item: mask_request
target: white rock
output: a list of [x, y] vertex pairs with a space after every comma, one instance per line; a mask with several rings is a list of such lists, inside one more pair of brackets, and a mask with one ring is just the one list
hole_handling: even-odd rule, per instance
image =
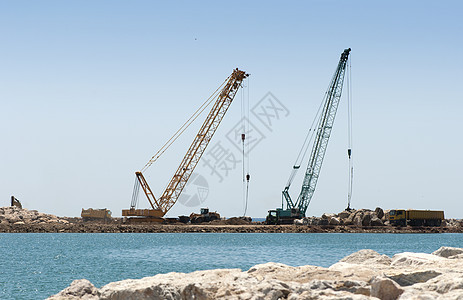
[[334, 217], [332, 217], [329, 222], [329, 225], [338, 225], [340, 224], [340, 220], [338, 218]]
[[[225, 269], [193, 272], [189, 274], [177, 273], [162, 274], [137, 280], [127, 280], [111, 283], [99, 289], [94, 288], [89, 282], [76, 281], [68, 288], [51, 298], [55, 300], [62, 299], [206, 299], [344, 299], [402, 299], [463, 299], [463, 259], [460, 254], [448, 257], [456, 257], [451, 259], [436, 255], [419, 253], [405, 253], [397, 254], [391, 259], [372, 250], [361, 250], [346, 257], [329, 268], [310, 266], [293, 267], [277, 263], [270, 263], [257, 265], [244, 272], [238, 269]], [[460, 249], [454, 249], [454, 253], [459, 253]]]
[[294, 225], [303, 225], [303, 219], [296, 219], [293, 221]]
[[377, 264], [390, 265], [392, 261], [388, 256], [384, 255], [382, 255], [373, 250], [367, 249], [363, 249], [348, 256], [340, 260], [340, 262], [343, 262], [353, 264], [367, 264], [365, 265]]
[[370, 221], [370, 225], [373, 226], [383, 226], [384, 224], [381, 220], [380, 218], [373, 216]]
[[448, 258], [451, 256], [455, 256], [461, 254], [463, 254], [463, 250], [462, 248], [446, 247], [442, 247], [432, 253], [434, 255], [440, 256], [443, 257]]
[[434, 271], [435, 270], [428, 270], [426, 271], [422, 271], [406, 273], [402, 273], [397, 275], [388, 276], [389, 279], [391, 279], [397, 283], [401, 286], [409, 286], [413, 285], [417, 283], [421, 283], [425, 282], [442, 274], [442, 273]]
[[444, 300], [439, 293], [429, 291], [425, 293], [413, 291], [406, 291], [400, 296], [399, 300]]
[[395, 267], [414, 267], [426, 265], [430, 265], [441, 262], [444, 262], [446, 259], [435, 255], [422, 253], [418, 253], [404, 252], [405, 253], [400, 253], [393, 256], [391, 265]]
[[328, 220], [336, 216], [336, 214], [330, 213], [325, 213], [320, 217], [323, 219], [328, 219]]
[[98, 289], [86, 279], [79, 280], [74, 280], [69, 287], [65, 289], [56, 295], [49, 298], [51, 300], [59, 300], [57, 299], [65, 300], [63, 299], [70, 300], [78, 300], [76, 299], [93, 300], [100, 299]]
[[395, 300], [405, 291], [395, 282], [387, 278], [383, 277], [377, 277], [372, 280], [371, 285], [371, 296], [376, 297], [382, 300]]

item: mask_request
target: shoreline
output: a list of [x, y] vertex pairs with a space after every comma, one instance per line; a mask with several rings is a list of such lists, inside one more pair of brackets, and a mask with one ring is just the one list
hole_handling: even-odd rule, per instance
[[374, 226], [365, 227], [338, 225], [273, 225], [253, 224], [245, 225], [214, 225], [210, 224], [192, 225], [172, 225], [168, 224], [136, 225], [117, 224], [87, 223], [58, 223], [36, 224], [0, 224], [0, 233], [388, 233], [392, 234], [411, 233], [463, 233], [463, 227], [410, 227]]
[[[352, 213], [344, 212], [337, 215], [324, 215], [320, 218], [307, 218], [298, 223], [287, 225], [266, 225], [261, 222], [252, 222], [238, 218], [231, 218], [224, 220], [215, 220], [207, 223], [187, 224], [178, 222], [168, 223], [127, 223], [121, 218], [112, 218], [106, 221], [100, 220], [88, 221], [78, 217], [58, 217], [54, 215], [46, 214], [34, 210], [30, 210], [14, 207], [1, 207], [0, 212], [0, 233], [398, 233], [463, 233], [463, 220], [449, 219], [444, 221], [441, 226], [435, 227], [407, 226], [391, 226], [388, 221], [381, 221], [375, 212], [364, 210], [359, 210]], [[377, 212], [381, 218], [386, 219], [382, 210]]]

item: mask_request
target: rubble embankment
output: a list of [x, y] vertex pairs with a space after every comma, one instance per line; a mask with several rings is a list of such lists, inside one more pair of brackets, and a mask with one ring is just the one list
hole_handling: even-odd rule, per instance
[[226, 220], [217, 220], [209, 223], [195, 224], [184, 224], [180, 223], [168, 224], [153, 223], [149, 224], [125, 224], [122, 219], [115, 219], [105, 222], [99, 221], [85, 222], [80, 218], [57, 217], [53, 215], [41, 213], [34, 210], [21, 209], [16, 207], [0, 207], [0, 232], [21, 233], [43, 233], [47, 232], [54, 233], [60, 232], [77, 233], [445, 233], [463, 233], [463, 220], [446, 220], [441, 227], [400, 227], [390, 226], [383, 214], [380, 219], [375, 211], [364, 210], [353, 211], [348, 214], [343, 213], [335, 214], [326, 214], [318, 218], [314, 217], [297, 220], [297, 224], [285, 225], [265, 225], [261, 223], [248, 222], [237, 218], [233, 218]]
[[371, 299], [391, 300], [426, 299], [463, 299], [463, 248], [442, 247], [431, 254], [405, 252], [389, 257], [370, 250], [361, 250], [346, 257], [328, 268], [309, 266], [293, 267], [277, 263], [268, 263], [255, 266], [246, 271], [238, 269], [223, 269], [200, 271], [187, 274], [174, 272], [136, 280], [131, 279], [110, 283], [98, 289], [87, 280], [75, 280], [68, 288], [49, 298], [50, 300], [73, 299], [86, 299], [90, 300], [105, 299], [269, 299], [319, 299], [323, 300], [336, 299], [352, 299], [356, 300]]

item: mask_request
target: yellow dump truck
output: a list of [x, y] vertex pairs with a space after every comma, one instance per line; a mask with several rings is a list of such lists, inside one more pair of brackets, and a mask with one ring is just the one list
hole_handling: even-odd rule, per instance
[[90, 208], [88, 209], [82, 209], [81, 216], [82, 217], [84, 221], [97, 220], [109, 220], [112, 218], [111, 215], [112, 214], [110, 210], [106, 209], [94, 209]]
[[444, 211], [422, 210], [390, 210], [389, 215], [389, 220], [391, 225], [406, 226], [408, 225], [413, 226], [440, 226], [444, 218]]

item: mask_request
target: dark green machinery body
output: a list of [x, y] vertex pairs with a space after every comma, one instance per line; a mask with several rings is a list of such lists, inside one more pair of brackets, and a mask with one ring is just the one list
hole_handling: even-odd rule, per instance
[[297, 219], [303, 218], [304, 216], [297, 208], [289, 209], [284, 209], [278, 208], [275, 210], [270, 210], [266, 219], [265, 223], [268, 225], [290, 224], [293, 224], [294, 220]]

